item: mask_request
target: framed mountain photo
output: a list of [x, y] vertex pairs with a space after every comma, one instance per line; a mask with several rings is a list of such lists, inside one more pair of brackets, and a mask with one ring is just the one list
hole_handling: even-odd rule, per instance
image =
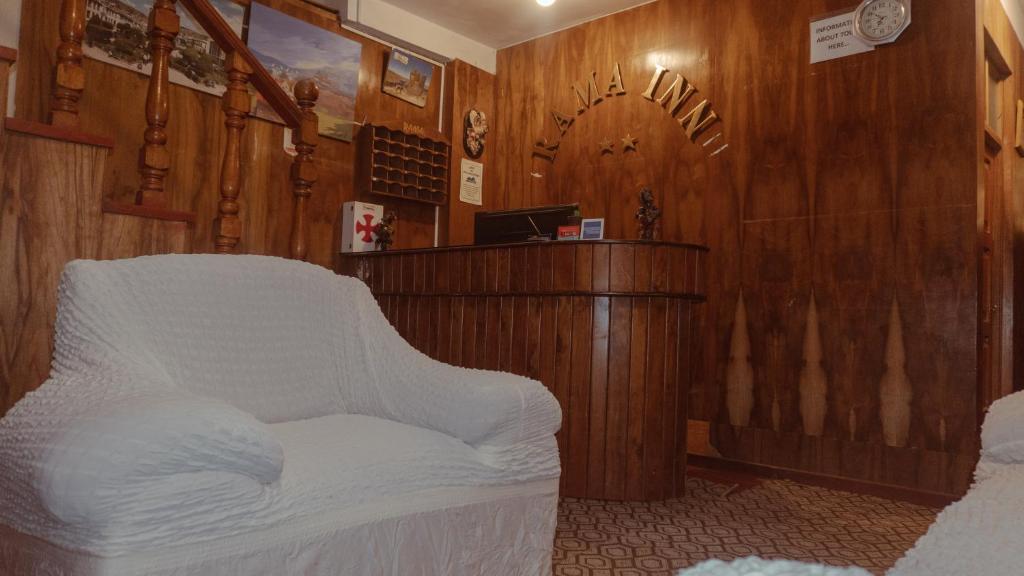
[[[253, 1], [250, 8], [248, 47], [288, 94], [292, 96], [294, 84], [307, 77], [315, 80], [321, 93], [314, 110], [319, 115], [319, 133], [323, 136], [350, 142], [353, 137], [353, 125], [361, 59], [362, 45], [337, 33], [287, 15]], [[275, 122], [282, 121], [262, 97], [257, 97], [252, 115]]]

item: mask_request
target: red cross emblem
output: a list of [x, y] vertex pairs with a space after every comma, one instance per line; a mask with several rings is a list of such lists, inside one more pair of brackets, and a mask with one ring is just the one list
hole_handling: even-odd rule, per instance
[[367, 243], [373, 241], [373, 237], [372, 235], [376, 228], [371, 224], [374, 218], [374, 214], [364, 214], [363, 217], [364, 222], [356, 222], [356, 234], [362, 234], [362, 241]]

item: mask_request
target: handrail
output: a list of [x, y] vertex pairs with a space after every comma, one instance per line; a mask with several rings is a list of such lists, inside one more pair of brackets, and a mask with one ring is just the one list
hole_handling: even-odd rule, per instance
[[[252, 84], [278, 115], [292, 130], [292, 141], [297, 152], [290, 173], [294, 200], [289, 248], [290, 257], [304, 260], [308, 253], [306, 208], [318, 175], [313, 156], [318, 141], [318, 118], [313, 109], [320, 92], [312, 79], [301, 79], [294, 87], [294, 99], [284, 91], [263, 65], [235, 33], [208, 0], [179, 0], [196, 22], [228, 56], [226, 69], [229, 77], [229, 85], [223, 99], [228, 139], [222, 166], [221, 183], [221, 197], [216, 224], [215, 250], [222, 253], [233, 253], [241, 237], [241, 223], [238, 217], [239, 212], [241, 135], [249, 109], [244, 88], [246, 82]], [[173, 5], [175, 0], [164, 0]]]
[[[313, 155], [318, 142], [318, 117], [313, 110], [320, 93], [313, 79], [301, 79], [294, 87], [294, 100], [287, 94], [208, 0], [154, 0], [149, 17], [149, 35], [152, 66], [145, 107], [147, 125], [139, 157], [140, 186], [136, 194], [136, 204], [141, 208], [162, 208], [166, 203], [165, 182], [171, 163], [171, 155], [167, 147], [167, 127], [170, 115], [169, 80], [171, 57], [180, 28], [177, 3], [183, 5], [195, 21], [227, 55], [225, 67], [229, 82], [222, 100], [227, 137], [221, 172], [220, 199], [215, 227], [214, 249], [222, 253], [234, 252], [241, 238], [240, 205], [238, 201], [241, 190], [241, 138], [250, 110], [250, 100], [247, 85], [252, 84], [292, 132], [296, 153], [290, 172], [294, 203], [289, 250], [291, 258], [305, 259], [308, 251], [306, 208], [318, 175]], [[57, 76], [52, 95], [52, 122], [56, 125], [78, 125], [78, 101], [84, 86], [84, 74], [81, 63], [85, 0], [62, 0]]]
[[57, 126], [75, 128], [79, 127], [78, 105], [85, 83], [82, 43], [84, 37], [86, 5], [85, 0], [66, 0], [62, 3], [59, 21], [60, 43], [57, 50], [57, 56], [51, 100], [51, 123]]
[[231, 28], [216, 9], [206, 0], [178, 0], [189, 12], [198, 25], [204, 29], [224, 52], [238, 54], [252, 70], [249, 81], [287, 125], [293, 129], [300, 127], [302, 120], [301, 111], [291, 96], [284, 91], [267, 70]]

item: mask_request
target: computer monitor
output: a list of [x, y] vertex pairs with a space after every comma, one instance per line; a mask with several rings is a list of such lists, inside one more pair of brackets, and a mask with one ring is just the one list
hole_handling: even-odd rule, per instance
[[559, 226], [568, 225], [574, 219], [578, 219], [580, 213], [578, 203], [569, 205], [549, 206], [523, 209], [476, 213], [474, 224], [474, 244], [481, 245], [555, 240]]

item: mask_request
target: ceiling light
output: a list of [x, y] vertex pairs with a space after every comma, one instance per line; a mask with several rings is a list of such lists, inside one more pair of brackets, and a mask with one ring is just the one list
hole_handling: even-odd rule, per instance
[[553, 5], [556, 0], [536, 0], [539, 5], [545, 7]]

